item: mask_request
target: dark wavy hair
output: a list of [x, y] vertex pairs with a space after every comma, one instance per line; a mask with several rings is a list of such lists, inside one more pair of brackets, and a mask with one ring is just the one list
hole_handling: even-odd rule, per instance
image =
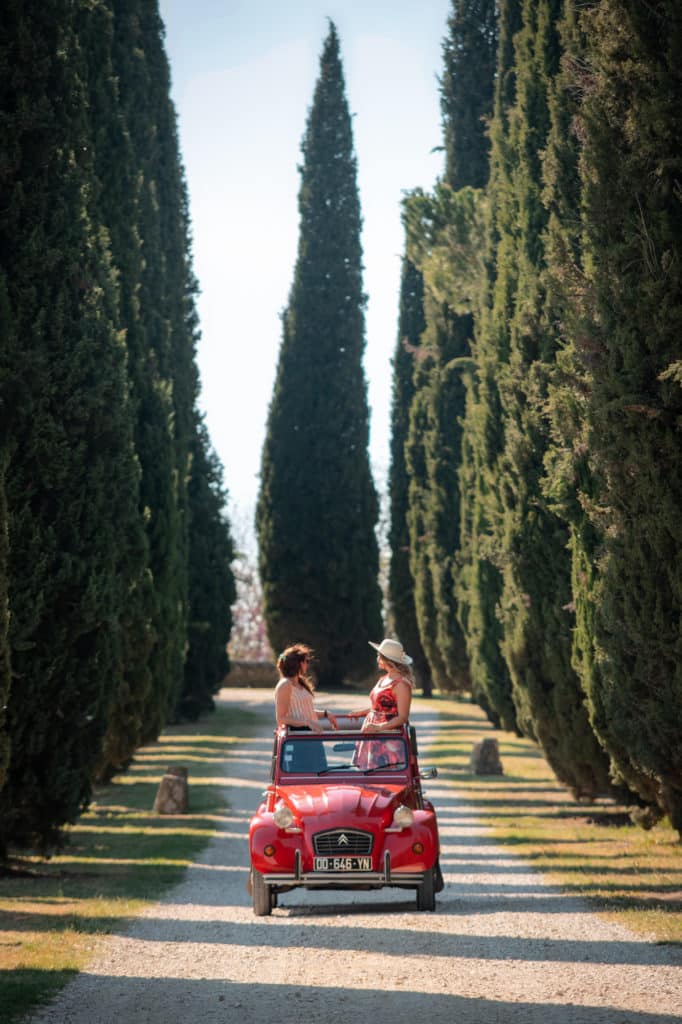
[[277, 668], [282, 676], [290, 679], [297, 678], [312, 694], [314, 689], [313, 682], [311, 678], [302, 674], [301, 669], [304, 660], [313, 658], [313, 649], [303, 643], [296, 643], [286, 648], [279, 656], [277, 662]]

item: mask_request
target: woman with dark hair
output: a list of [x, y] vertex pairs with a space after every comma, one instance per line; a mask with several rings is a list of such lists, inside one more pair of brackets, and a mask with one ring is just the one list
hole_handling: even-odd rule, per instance
[[295, 729], [309, 729], [315, 732], [323, 732], [328, 722], [333, 729], [337, 727], [336, 719], [327, 711], [316, 711], [313, 702], [314, 687], [311, 679], [307, 676], [306, 671], [313, 652], [311, 648], [300, 642], [286, 648], [279, 656], [277, 666], [280, 676], [275, 689], [275, 702], [277, 726], [288, 726]]

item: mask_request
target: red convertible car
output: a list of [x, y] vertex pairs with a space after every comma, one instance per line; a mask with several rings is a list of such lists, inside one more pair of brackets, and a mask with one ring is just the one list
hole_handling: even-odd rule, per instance
[[277, 894], [299, 887], [307, 889], [374, 889], [396, 887], [416, 890], [416, 908], [425, 911], [435, 910], [435, 894], [444, 886], [439, 864], [439, 840], [435, 809], [422, 793], [421, 779], [436, 777], [436, 768], [419, 771], [415, 727], [405, 726], [395, 732], [361, 733], [355, 720], [350, 729], [317, 733], [280, 728], [275, 735], [270, 782], [263, 801], [250, 823], [251, 890], [255, 915], [268, 916], [277, 902]]

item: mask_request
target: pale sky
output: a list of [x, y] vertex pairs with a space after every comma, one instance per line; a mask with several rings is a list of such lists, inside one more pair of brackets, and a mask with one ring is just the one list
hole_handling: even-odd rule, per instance
[[257, 495], [260, 458], [281, 338], [280, 314], [286, 304], [296, 261], [300, 146], [317, 76], [322, 45], [332, 18], [339, 34], [349, 106], [352, 114], [363, 222], [364, 288], [367, 295], [365, 364], [371, 419], [370, 457], [379, 486], [385, 476], [389, 457], [391, 360], [396, 340], [403, 231], [400, 218], [402, 193], [418, 186], [430, 190], [443, 168], [441, 120], [438, 83], [442, 70], [442, 44], [452, 0], [261, 0], [160, 0], [190, 202], [195, 273], [201, 290], [198, 305], [202, 336], [198, 353], [203, 408], [212, 443], [221, 459], [233, 510], [249, 517]]

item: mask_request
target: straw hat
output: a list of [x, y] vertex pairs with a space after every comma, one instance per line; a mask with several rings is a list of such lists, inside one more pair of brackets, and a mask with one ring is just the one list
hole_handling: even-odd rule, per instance
[[391, 661], [398, 663], [407, 665], [412, 664], [413, 659], [406, 654], [401, 643], [394, 639], [386, 638], [379, 644], [369, 641], [372, 647], [376, 649], [379, 654]]

